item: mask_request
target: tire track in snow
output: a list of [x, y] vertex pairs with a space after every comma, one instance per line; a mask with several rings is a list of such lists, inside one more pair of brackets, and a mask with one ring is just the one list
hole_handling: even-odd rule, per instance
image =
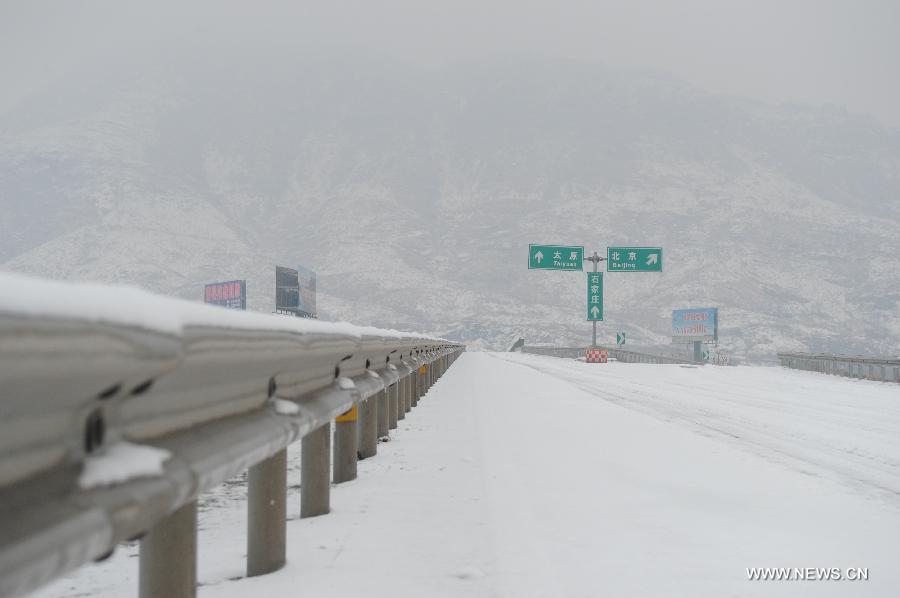
[[[566, 381], [581, 390], [624, 408], [691, 429], [708, 437], [717, 438], [805, 474], [834, 479], [865, 495], [900, 506], [900, 416], [900, 391], [895, 406], [879, 405], [877, 399], [869, 405], [867, 391], [874, 388], [882, 394], [885, 387], [856, 386], [856, 403], [836, 401], [824, 392], [815, 405], [800, 391], [797, 399], [790, 398], [791, 387], [784, 388], [778, 395], [772, 393], [772, 386], [810, 382], [803, 377], [793, 380], [791, 374], [774, 368], [758, 368], [757, 386], [746, 386], [747, 381], [731, 375], [729, 367], [714, 376], [704, 375], [698, 367], [686, 381], [678, 366], [658, 366], [643, 364], [612, 364], [610, 369], [587, 369], [584, 363], [529, 355], [510, 358], [496, 353], [496, 358], [522, 365]], [[811, 388], [801, 389], [813, 395], [831, 384], [845, 385], [837, 393], [853, 387], [853, 381], [825, 378], [812, 381]], [[631, 368], [624, 376], [622, 368]]]

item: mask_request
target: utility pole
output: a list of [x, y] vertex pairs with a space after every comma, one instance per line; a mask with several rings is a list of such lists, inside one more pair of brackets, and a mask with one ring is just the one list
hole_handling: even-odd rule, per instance
[[[596, 273], [598, 272], [598, 265], [600, 261], [604, 261], [608, 258], [600, 257], [596, 251], [595, 251], [592, 256], [586, 257], [585, 260], [593, 262], [593, 272]], [[593, 328], [592, 333], [592, 343], [591, 347], [594, 348], [597, 346], [597, 342], [596, 321], [593, 321], [592, 324]]]

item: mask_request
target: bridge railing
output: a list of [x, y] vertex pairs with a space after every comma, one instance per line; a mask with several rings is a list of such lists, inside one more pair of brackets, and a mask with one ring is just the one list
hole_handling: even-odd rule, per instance
[[[695, 362], [683, 358], [623, 350], [617, 347], [601, 346], [598, 348], [608, 350], [609, 356], [621, 362], [630, 363], [669, 364], [691, 364], [702, 365], [702, 362]], [[526, 345], [522, 348], [522, 352], [527, 353], [574, 359], [585, 356], [586, 347], [553, 347], [531, 346]]]
[[782, 366], [789, 368], [854, 378], [882, 381], [896, 382], [900, 383], [900, 359], [892, 359], [826, 354], [796, 353], [781, 352], [777, 356]]
[[334, 421], [334, 483], [356, 477], [356, 459], [376, 454], [378, 437], [387, 435], [465, 348], [458, 344], [422, 335], [233, 310], [163, 297], [129, 288], [59, 283], [0, 273], [0, 597], [21, 595], [89, 561], [106, 558], [121, 541], [140, 539], [140, 596], [194, 596], [196, 579], [196, 497], [248, 468], [247, 575], [259, 575], [279, 569], [285, 561], [286, 446], [302, 438], [301, 517], [328, 513]]
[[557, 347], [521, 345], [521, 352], [526, 353], [564, 358], [576, 359], [585, 356], [586, 347]]
[[614, 358], [618, 361], [628, 363], [670, 364], [683, 364], [704, 365], [706, 362], [697, 362], [681, 357], [661, 355], [626, 350], [616, 347], [600, 347], [609, 351], [609, 356]]

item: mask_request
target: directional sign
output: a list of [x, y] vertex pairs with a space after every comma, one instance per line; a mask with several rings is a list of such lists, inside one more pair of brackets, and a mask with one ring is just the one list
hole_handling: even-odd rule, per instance
[[706, 350], [702, 351], [702, 357], [704, 361], [706, 361], [710, 360], [710, 351]]
[[587, 274], [587, 321], [603, 321], [603, 273], [599, 272], [591, 272]]
[[529, 269], [563, 270], [568, 271], [583, 271], [583, 262], [584, 250], [583, 246], [533, 245], [529, 245]]
[[616, 335], [616, 344], [619, 345], [624, 345], [626, 341], [626, 333], [624, 332], [618, 332]]
[[656, 247], [608, 247], [607, 266], [607, 272], [661, 272], [663, 259], [662, 248]]

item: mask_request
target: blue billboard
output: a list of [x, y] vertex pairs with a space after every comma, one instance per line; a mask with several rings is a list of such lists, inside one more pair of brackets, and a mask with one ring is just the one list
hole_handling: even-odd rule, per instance
[[716, 342], [718, 338], [718, 308], [693, 308], [676, 310], [672, 311], [672, 342]]
[[317, 318], [316, 297], [316, 272], [299, 265], [297, 268], [299, 293], [299, 302], [297, 314], [303, 317]]

